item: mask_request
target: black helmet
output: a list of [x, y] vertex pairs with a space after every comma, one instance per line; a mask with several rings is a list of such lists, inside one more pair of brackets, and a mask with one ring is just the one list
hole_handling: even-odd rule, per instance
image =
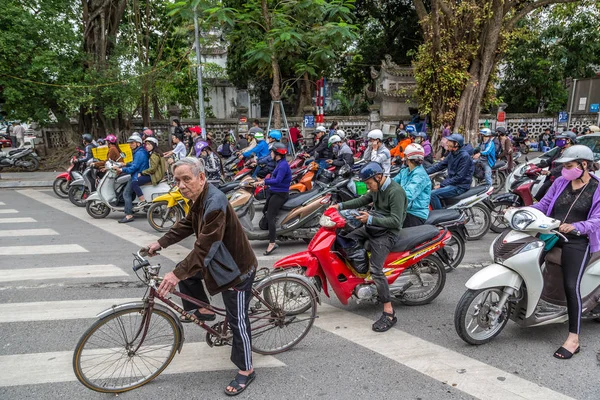
[[82, 139], [87, 142], [90, 143], [94, 142], [93, 141], [92, 135], [88, 133], [86, 133], [82, 135]]
[[400, 130], [396, 133], [398, 141], [399, 140], [401, 140], [406, 139], [408, 136], [407, 132], [404, 130]]
[[497, 129], [496, 127], [496, 133], [499, 135], [503, 136], [507, 134], [506, 128], [502, 127], [498, 127]]
[[384, 171], [382, 167], [379, 163], [375, 162], [370, 162], [360, 170], [359, 175], [359, 179], [364, 182], [365, 181], [372, 178], [377, 175], [382, 174], [384, 174]]

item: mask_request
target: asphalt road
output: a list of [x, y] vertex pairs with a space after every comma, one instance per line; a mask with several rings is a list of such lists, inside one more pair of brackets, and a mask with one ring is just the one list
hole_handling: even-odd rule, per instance
[[[468, 243], [464, 266], [449, 274], [442, 294], [431, 304], [418, 307], [397, 306], [399, 322], [391, 332], [376, 334], [370, 330], [371, 321], [380, 314], [380, 306], [351, 302], [348, 307], [321, 294], [322, 304], [315, 325], [304, 340], [289, 352], [270, 357], [255, 356], [257, 379], [240, 398], [263, 399], [348, 399], [367, 398], [390, 399], [597, 399], [600, 388], [596, 351], [600, 346], [600, 324], [589, 322], [582, 323], [582, 352], [570, 361], [555, 360], [552, 355], [567, 335], [566, 324], [524, 329], [510, 322], [500, 336], [487, 345], [476, 347], [465, 344], [456, 334], [453, 324], [454, 309], [464, 290], [464, 282], [480, 269], [471, 266], [488, 262], [488, 248], [494, 236], [491, 232], [483, 240]], [[96, 311], [130, 298], [141, 298], [145, 291], [131, 270], [131, 254], [144, 244], [159, 237], [142, 217], [124, 227], [116, 222], [121, 215], [111, 214], [106, 220], [93, 220], [81, 209], [55, 197], [51, 190], [0, 190], [0, 367], [0, 399], [99, 399], [108, 396], [88, 390], [75, 380], [70, 364], [73, 350], [80, 336], [93, 322]], [[119, 396], [125, 398], [224, 398], [223, 389], [235, 374], [227, 347], [211, 348], [204, 344], [204, 331], [188, 324], [185, 328], [186, 342], [169, 369], [150, 384]], [[263, 257], [266, 242], [253, 242], [261, 266], [269, 267], [279, 257], [306, 249], [304, 242], [284, 242], [275, 256]], [[174, 266], [173, 258], [184, 256], [193, 241], [187, 240], [159, 260], [165, 273]]]

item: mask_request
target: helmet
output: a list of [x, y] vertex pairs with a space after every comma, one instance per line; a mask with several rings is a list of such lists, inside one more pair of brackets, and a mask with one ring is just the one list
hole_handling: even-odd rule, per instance
[[424, 139], [424, 141], [427, 137], [427, 134], [424, 132], [419, 132], [414, 135], [416, 137], [420, 137]]
[[137, 135], [133, 135], [129, 137], [127, 141], [128, 143], [135, 142], [142, 144], [143, 143], [141, 137]]
[[318, 126], [315, 130], [315, 134], [319, 133], [320, 132], [325, 132], [327, 131], [325, 127], [323, 126]]
[[190, 132], [200, 134], [202, 133], [202, 129], [198, 126], [194, 126], [190, 128], [189, 127]]
[[257, 133], [263, 133], [263, 130], [259, 127], [253, 127], [249, 129], [248, 134], [248, 135], [253, 136]]
[[399, 130], [397, 133], [397, 139], [399, 140], [406, 139], [408, 136], [407, 132], [404, 130]]
[[274, 143], [272, 148], [271, 150], [277, 154], [285, 156], [287, 153], [287, 147], [285, 144], [277, 142], [278, 143]]
[[600, 127], [599, 127], [595, 125], [591, 125], [590, 127], [589, 125], [589, 130], [593, 133], [595, 133], [600, 132]]
[[264, 140], [264, 136], [263, 132], [256, 132], [254, 136], [256, 140]]
[[374, 129], [369, 132], [367, 136], [369, 140], [370, 139], [378, 139], [381, 141], [383, 141], [383, 132], [379, 129]]
[[282, 135], [281, 131], [277, 130], [271, 130], [268, 135], [271, 138], [275, 139], [276, 141], [280, 141], [282, 137]]
[[100, 137], [97, 141], [98, 144], [100, 145], [104, 145], [106, 142], [106, 140], [101, 138]]
[[345, 131], [341, 130], [337, 130], [335, 134], [341, 138], [343, 140], [344, 140], [346, 136]]
[[134, 132], [133, 131], [132, 136], [136, 136], [141, 137], [141, 134], [138, 132]]
[[507, 133], [506, 128], [502, 127], [498, 127], [497, 129], [496, 127], [496, 133], [500, 135], [506, 135]]
[[106, 141], [110, 143], [115, 144], [117, 143], [117, 137], [113, 134], [109, 134], [105, 139]]
[[88, 133], [86, 133], [82, 135], [82, 139], [87, 142], [90, 143], [93, 141], [92, 135]]
[[416, 132], [416, 130], [415, 126], [411, 124], [412, 125], [407, 125], [405, 131], [406, 129], [406, 132], [410, 134], [414, 132]]
[[447, 140], [450, 141], [456, 142], [459, 146], [459, 148], [462, 148], [464, 145], [464, 139], [462, 135], [458, 133], [453, 133], [447, 137]]
[[360, 170], [359, 175], [359, 179], [364, 182], [365, 181], [372, 178], [377, 175], [382, 174], [384, 174], [384, 171], [382, 167], [379, 163], [375, 162], [370, 162]]
[[422, 146], [418, 144], [414, 143], [413, 143], [409, 145], [408, 145], [404, 151], [405, 158], [409, 160], [423, 160], [424, 158], [424, 150]]
[[207, 142], [202, 140], [198, 140], [194, 145], [194, 146], [196, 157], [200, 157], [201, 153], [205, 148], [209, 147]]
[[594, 162], [594, 154], [592, 150], [588, 147], [583, 145], [575, 145], [570, 147], [565, 150], [560, 158], [555, 161], [558, 163], [564, 163], [577, 160], [585, 160], [590, 162]]
[[157, 139], [153, 137], [148, 137], [143, 141], [145, 142], [149, 142], [153, 143], [156, 148], [158, 145], [159, 144]]
[[154, 136], [154, 134], [152, 130], [148, 128], [146, 128], [143, 130], [143, 134], [146, 136]]
[[577, 138], [576, 134], [570, 131], [563, 131], [562, 133], [557, 136], [556, 135], [556, 139], [570, 139], [572, 144], [577, 144]]
[[490, 129], [488, 128], [482, 128], [484, 129], [480, 129], [479, 134], [486, 137], [491, 136], [492, 136], [492, 133]]
[[329, 146], [333, 145], [333, 144], [341, 142], [342, 140], [336, 133], [329, 138], [328, 143]]

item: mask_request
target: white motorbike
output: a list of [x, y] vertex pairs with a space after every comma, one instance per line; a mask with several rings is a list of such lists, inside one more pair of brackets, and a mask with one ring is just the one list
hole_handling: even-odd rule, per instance
[[[546, 252], [547, 243], [537, 234], [554, 234], [567, 240], [558, 230], [561, 221], [545, 216], [542, 212], [530, 207], [507, 210], [505, 217], [511, 229], [505, 231], [497, 237], [490, 247], [490, 255], [494, 262], [471, 277], [466, 284], [467, 290], [460, 300], [455, 311], [454, 322], [457, 333], [465, 342], [476, 345], [487, 343], [502, 332], [509, 319], [524, 327], [537, 326], [565, 322], [568, 318], [561, 266], [561, 248], [555, 247]], [[600, 298], [600, 253], [594, 253], [581, 279], [582, 319], [596, 319], [600, 317], [600, 313], [595, 310]]]
[[[101, 219], [107, 217], [111, 211], [124, 212], [123, 190], [130, 179], [130, 175], [119, 175], [115, 169], [119, 164], [111, 161], [107, 161], [105, 167], [107, 171], [103, 178], [100, 181], [95, 192], [88, 196], [86, 200], [86, 210], [90, 216], [96, 219]], [[161, 182], [157, 185], [143, 185], [140, 187], [148, 203], [146, 207], [150, 206], [154, 198], [158, 196], [169, 192], [171, 188], [167, 182]], [[134, 200], [133, 212], [142, 211], [144, 207], [137, 206], [138, 201], [137, 196]]]

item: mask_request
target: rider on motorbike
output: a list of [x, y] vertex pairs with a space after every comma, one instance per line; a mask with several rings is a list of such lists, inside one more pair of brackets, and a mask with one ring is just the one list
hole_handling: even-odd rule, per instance
[[378, 129], [374, 129], [367, 134], [368, 142], [368, 146], [363, 156], [363, 160], [377, 162], [383, 167], [385, 176], [389, 176], [391, 167], [391, 155], [389, 150], [385, 146], [383, 142], [383, 132]]
[[406, 217], [407, 199], [405, 192], [400, 185], [384, 174], [384, 169], [377, 162], [369, 162], [359, 173], [359, 177], [367, 185], [369, 192], [359, 198], [332, 206], [338, 210], [358, 208], [373, 204], [375, 215], [362, 211], [356, 218], [364, 225], [348, 234], [345, 238], [362, 243], [368, 240], [370, 244], [370, 274], [377, 288], [379, 300], [383, 303], [383, 315], [373, 324], [372, 329], [377, 332], [385, 332], [397, 323], [397, 318], [391, 302], [388, 282], [383, 270], [385, 260], [396, 242], [396, 238]]
[[513, 167], [512, 152], [513, 154], [513, 147], [510, 139], [508, 138], [506, 128], [502, 127], [496, 128], [496, 133], [499, 137], [499, 141], [501, 150], [499, 157], [501, 159], [505, 159], [507, 163], [507, 167], [509, 171], [512, 171]]
[[339, 129], [336, 134], [331, 136], [328, 141], [329, 146], [333, 147], [333, 153], [336, 159], [330, 160], [326, 160], [328, 164], [336, 166], [336, 170], [337, 169], [345, 165], [352, 166], [354, 165], [354, 159], [352, 151], [344, 139], [345, 137], [345, 133]]
[[482, 136], [482, 141], [479, 148], [479, 152], [473, 156], [473, 159], [478, 160], [478, 164], [483, 168], [486, 183], [490, 186], [493, 184], [492, 177], [492, 169], [496, 162], [496, 148], [493, 140], [492, 139], [493, 134], [489, 128], [484, 128], [479, 131], [481, 138]]
[[194, 148], [196, 143], [199, 141], [203, 140], [201, 134], [202, 134], [202, 130], [199, 126], [195, 126], [190, 128], [189, 129], [191, 136], [191, 140], [192, 144], [189, 149], [188, 156], [192, 156], [196, 153]]
[[567, 131], [563, 131], [561, 134], [556, 136], [555, 145], [561, 149], [556, 152], [548, 159], [544, 159], [539, 163], [536, 166], [540, 168], [550, 167], [548, 170], [543, 170], [541, 173], [548, 176], [543, 184], [535, 195], [535, 199], [539, 201], [542, 199], [554, 181], [561, 176], [561, 172], [563, 167], [561, 163], [557, 161], [568, 148], [577, 144], [577, 136], [573, 132]]
[[87, 133], [86, 133], [82, 135], [82, 140], [83, 144], [85, 147], [85, 152], [83, 156], [78, 158], [77, 159], [76, 161], [81, 163], [85, 163], [93, 158], [92, 149], [96, 147], [93, 143], [93, 139], [91, 134]]
[[391, 157], [397, 157], [404, 158], [404, 151], [407, 146], [411, 144], [413, 140], [405, 130], [399, 130], [396, 134], [397, 142], [398, 142], [396, 146], [390, 150]]
[[116, 168], [117, 173], [121, 173], [130, 174], [131, 176], [129, 181], [125, 187], [123, 192], [124, 204], [125, 202], [124, 210], [125, 216], [118, 223], [126, 223], [134, 221], [133, 212], [133, 201], [135, 196], [133, 189], [133, 180], [137, 181], [139, 173], [149, 168], [149, 157], [148, 152], [143, 148], [141, 136], [133, 135], [127, 140], [133, 153], [133, 161], [122, 168]]
[[145, 148], [149, 155], [149, 167], [138, 174], [137, 180], [132, 180], [132, 188], [138, 198], [138, 207], [143, 207], [147, 205], [142, 190], [140, 186], [150, 183], [153, 185], [157, 185], [164, 178], [165, 172], [165, 167], [162, 156], [158, 148], [158, 141], [155, 137], [148, 136], [144, 141]]
[[253, 178], [259, 177], [262, 178], [266, 177], [268, 174], [272, 173], [276, 166], [276, 162], [271, 155], [271, 151], [275, 143], [279, 143], [282, 137], [282, 133], [278, 130], [271, 130], [268, 135], [267, 139], [268, 143], [269, 153], [265, 156], [257, 159], [257, 165], [252, 175]]
[[447, 147], [448, 153], [444, 160], [435, 164], [431, 167], [427, 169], [427, 174], [431, 175], [436, 172], [448, 169], [448, 177], [438, 186], [431, 192], [431, 204], [433, 209], [442, 209], [441, 199], [455, 197], [467, 191], [471, 186], [474, 170], [474, 164], [468, 152], [463, 148], [464, 144], [464, 137], [456, 132], [447, 137]]
[[241, 153], [239, 159], [248, 158], [252, 156], [256, 156], [258, 158], [266, 157], [269, 153], [269, 148], [268, 144], [264, 139], [264, 135], [262, 132], [258, 132], [253, 135], [256, 141], [256, 146], [246, 151]]
[[121, 161], [122, 157], [120, 150], [117, 143], [117, 137], [113, 134], [109, 134], [105, 140], [108, 144], [109, 151], [108, 152], [107, 160], [101, 161], [94, 163], [94, 167], [103, 170], [107, 161], [109, 160], [117, 162]]
[[590, 259], [590, 254], [600, 250], [600, 196], [599, 183], [600, 179], [589, 172], [595, 170], [594, 159], [594, 154], [589, 147], [581, 145], [575, 145], [565, 150], [557, 162], [562, 164], [561, 176], [556, 179], [547, 193], [540, 201], [532, 206], [550, 217], [562, 221], [559, 230], [568, 238], [568, 242], [561, 238], [555, 245], [562, 248], [561, 261], [568, 312], [569, 334], [564, 344], [554, 353], [554, 357], [561, 359], [568, 359], [580, 351], [579, 342], [579, 336], [582, 305], [580, 290], [581, 277]]
[[328, 166], [326, 160], [331, 159], [332, 157], [332, 153], [328, 146], [328, 137], [326, 128], [322, 126], [318, 126], [314, 133], [314, 145], [305, 152], [313, 157], [314, 154], [315, 161], [319, 164], [320, 168], [325, 168]]
[[425, 132], [419, 132], [415, 134], [414, 143], [421, 145], [424, 151], [424, 161], [430, 165], [434, 163], [433, 152], [432, 146]]
[[212, 151], [212, 149], [206, 141], [201, 140], [196, 142], [194, 146], [195, 150], [196, 157], [204, 160], [205, 166], [205, 174], [208, 181], [211, 182], [220, 181], [221, 177], [221, 165], [219, 157]]
[[406, 167], [401, 169], [399, 173], [394, 179], [405, 191], [408, 204], [406, 216], [404, 221], [403, 228], [423, 225], [429, 216], [429, 208], [431, 193], [431, 182], [422, 164], [424, 160], [424, 149], [420, 144], [412, 143], [404, 150]]

